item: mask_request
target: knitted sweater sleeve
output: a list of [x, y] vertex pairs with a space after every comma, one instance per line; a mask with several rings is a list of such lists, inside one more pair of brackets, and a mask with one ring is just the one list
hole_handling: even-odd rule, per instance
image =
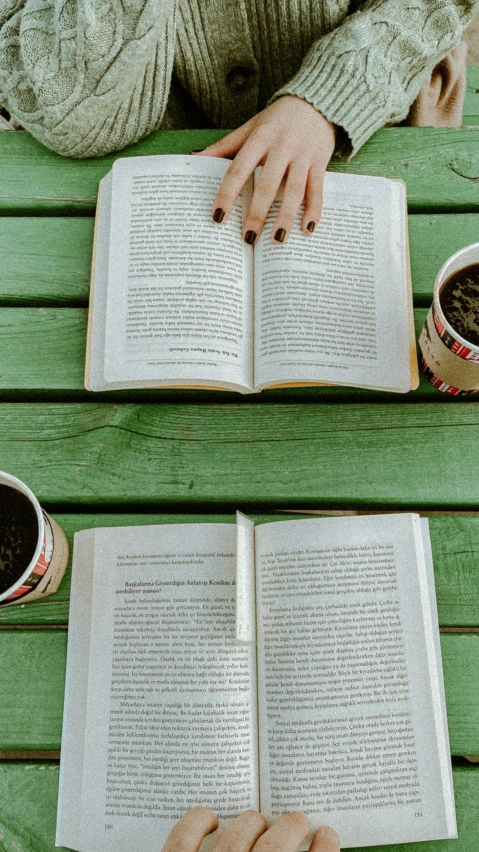
[[346, 18], [343, 24], [315, 42], [307, 54], [297, 74], [270, 98], [269, 103], [286, 94], [296, 95], [308, 101], [331, 122], [343, 128], [337, 153], [351, 157], [379, 127], [400, 122], [407, 116], [410, 106], [435, 65], [459, 43], [463, 31], [479, 8], [479, 0], [370, 0], [359, 4], [357, 11]]
[[76, 157], [99, 156], [134, 142], [158, 126], [166, 108], [173, 60], [175, 0], [51, 0], [0, 0], [0, 102], [43, 144], [64, 155]]

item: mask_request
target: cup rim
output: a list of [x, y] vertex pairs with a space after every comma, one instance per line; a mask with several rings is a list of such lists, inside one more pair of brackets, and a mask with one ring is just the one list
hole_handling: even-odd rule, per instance
[[468, 245], [460, 249], [450, 256], [443, 264], [437, 274], [434, 286], [433, 301], [435, 309], [441, 322], [452, 337], [456, 339], [460, 344], [469, 349], [476, 354], [479, 354], [479, 345], [474, 344], [470, 341], [460, 335], [452, 325], [448, 321], [444, 314], [440, 300], [439, 295], [441, 288], [445, 282], [455, 272], [450, 272], [445, 276], [445, 270], [455, 261], [460, 259], [463, 255], [467, 254], [472, 250], [477, 250], [478, 260], [471, 262], [479, 264], [479, 242]]
[[45, 523], [42, 509], [36, 497], [26, 484], [14, 476], [3, 471], [0, 471], [0, 484], [5, 484], [18, 490], [28, 498], [34, 507], [38, 524], [38, 538], [37, 545], [31, 560], [21, 576], [4, 592], [0, 594], [0, 602], [9, 597], [29, 577], [39, 558], [43, 545], [45, 530]]

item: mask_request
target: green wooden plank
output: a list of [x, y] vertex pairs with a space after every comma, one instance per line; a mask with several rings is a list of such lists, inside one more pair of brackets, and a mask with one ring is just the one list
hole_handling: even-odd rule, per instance
[[265, 405], [113, 404], [91, 403], [25, 404], [5, 403], [0, 406], [0, 456], [3, 468], [27, 482], [44, 502], [59, 509], [106, 506], [131, 511], [135, 506], [146, 511], [191, 510], [211, 511], [213, 507], [267, 510], [278, 508], [362, 508], [378, 506], [436, 509], [476, 509], [479, 501], [479, 410], [477, 404], [467, 402], [461, 405], [426, 403], [419, 404]]
[[[224, 130], [192, 130], [188, 131], [157, 131], [130, 148], [106, 158], [75, 161], [63, 158], [46, 149], [25, 132], [3, 134], [0, 138], [0, 213], [74, 214], [91, 215], [95, 207], [98, 182], [111, 167], [113, 160], [119, 156], [133, 156], [163, 153], [187, 153], [193, 148], [202, 148], [226, 134]], [[371, 138], [351, 162], [332, 160], [331, 170], [383, 175], [403, 179], [407, 184], [410, 209], [415, 210], [451, 212], [451, 209], [472, 212], [479, 212], [479, 128], [419, 128], [398, 127], [381, 129]]]
[[0, 632], [0, 653], [2, 677], [2, 686], [0, 700], [0, 750], [51, 750], [60, 748], [63, 705], [67, 635], [65, 630], [38, 630], [32, 631], [12, 630]]
[[[429, 519], [434, 562], [439, 622], [441, 626], [479, 627], [479, 516], [434, 517]], [[114, 514], [101, 515], [95, 514], [54, 514], [55, 518], [67, 535], [70, 547], [70, 559], [67, 571], [58, 591], [45, 599], [25, 605], [0, 608], [0, 625], [67, 625], [70, 588], [71, 560], [73, 533], [78, 530], [101, 526], [118, 526], [196, 522], [235, 523], [235, 515], [173, 514], [162, 515]], [[275, 514], [270, 516], [252, 515], [257, 524], [275, 520], [283, 520], [289, 516]]]
[[[54, 842], [57, 805], [59, 771], [56, 763], [36, 764], [8, 762], [0, 765], [0, 841], [2, 852], [60, 852], [66, 852], [65, 847], [55, 847]], [[454, 767], [453, 774], [459, 836], [458, 840], [425, 842], [403, 845], [392, 845], [363, 848], [361, 852], [476, 852], [479, 841], [479, 769], [472, 767]]]
[[414, 302], [416, 306], [429, 307], [432, 300], [433, 287], [438, 272], [443, 263], [454, 253], [465, 246], [479, 241], [479, 214], [452, 214], [434, 215], [420, 214], [408, 216], [412, 280], [413, 284]]
[[479, 125], [479, 66], [469, 66], [467, 69], [467, 82], [465, 100], [463, 111], [463, 125]]
[[[93, 218], [63, 217], [3, 217], [0, 224], [0, 306], [52, 306], [87, 305], [88, 300], [93, 233]], [[426, 306], [431, 300], [434, 281], [440, 266], [453, 253], [465, 245], [477, 241], [479, 234], [479, 214], [416, 214], [409, 216], [409, 227], [412, 275], [415, 304]]]
[[[2, 692], [0, 702], [0, 751], [27, 750], [51, 750], [60, 748], [66, 650], [66, 630], [0, 630], [0, 663], [2, 674]], [[479, 634], [442, 634], [441, 639], [451, 752], [456, 755], [479, 755]]]
[[[84, 367], [86, 343], [87, 308], [18, 308], [0, 308], [0, 396], [5, 401], [13, 399], [23, 401], [69, 399], [128, 401], [218, 402], [260, 405], [266, 401], [290, 402], [303, 401], [359, 401], [368, 399], [376, 402], [399, 401], [396, 394], [342, 387], [302, 387], [266, 390], [259, 395], [226, 394], [220, 391], [185, 390], [164, 388], [148, 390], [106, 392], [102, 394], [92, 394], [84, 389]], [[450, 403], [452, 398], [438, 391], [421, 375], [419, 388], [410, 394], [414, 399]], [[427, 312], [424, 308], [415, 310], [416, 337], [420, 334]], [[468, 399], [464, 397], [455, 401], [463, 403]]]
[[429, 519], [429, 523], [434, 564], [439, 621], [442, 626], [479, 626], [479, 516], [471, 517], [456, 517], [443, 518], [435, 517]]
[[458, 755], [479, 755], [479, 634], [441, 634], [441, 645], [451, 753]]
[[66, 391], [83, 389], [83, 379], [85, 358], [87, 311], [83, 308], [1, 308], [0, 313], [0, 387], [17, 391], [32, 390], [57, 390]]
[[57, 763], [32, 763], [0, 763], [0, 849], [4, 852], [57, 852], [55, 845], [55, 833], [58, 791], [59, 768]]
[[93, 218], [27, 217], [3, 217], [0, 222], [0, 303], [4, 305], [13, 304], [68, 305], [74, 303], [87, 303], [89, 289], [94, 223]]

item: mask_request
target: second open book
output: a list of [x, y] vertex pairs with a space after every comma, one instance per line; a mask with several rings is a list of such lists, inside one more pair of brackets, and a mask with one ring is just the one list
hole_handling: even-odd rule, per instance
[[418, 384], [409, 269], [405, 186], [400, 182], [379, 177], [326, 173], [323, 214], [314, 234], [307, 236], [300, 230], [299, 215], [287, 242], [280, 246], [271, 242], [270, 231], [281, 202], [277, 199], [267, 219], [265, 229], [254, 248], [242, 240], [242, 229], [252, 196], [254, 177], [246, 184], [228, 220], [218, 225], [212, 219], [212, 205], [230, 161], [219, 158], [165, 155], [119, 159], [101, 183], [96, 225], [85, 380], [87, 389], [100, 390], [162, 386], [208, 386], [250, 393], [274, 386], [331, 383], [405, 392]]
[[235, 524], [191, 524], [87, 530], [75, 534], [57, 842], [76, 850], [103, 852], [150, 852], [161, 847], [169, 830], [190, 805], [204, 804], [226, 821], [247, 808], [261, 809], [270, 820], [290, 809], [306, 812], [314, 828], [326, 823], [338, 830], [343, 848], [456, 837], [455, 816], [428, 524], [413, 514], [276, 521], [256, 526], [242, 515]]

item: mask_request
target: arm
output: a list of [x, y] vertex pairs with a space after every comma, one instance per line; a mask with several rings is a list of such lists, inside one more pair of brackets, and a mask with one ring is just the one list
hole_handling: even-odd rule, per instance
[[271, 231], [273, 241], [280, 243], [287, 239], [300, 204], [305, 201], [301, 227], [305, 235], [311, 234], [321, 215], [324, 172], [333, 152], [352, 156], [377, 128], [405, 118], [422, 85], [430, 75], [435, 65], [457, 45], [465, 28], [479, 9], [479, 0], [367, 0], [339, 26], [313, 44], [297, 74], [272, 97], [264, 110], [228, 135], [204, 150], [202, 154], [235, 158], [225, 177], [212, 209], [213, 216], [218, 223], [226, 219], [242, 186], [257, 165], [264, 167], [255, 191], [243, 231], [244, 239], [254, 243], [259, 235], [282, 178], [286, 178], [283, 200]]
[[357, 12], [347, 17], [343, 24], [313, 44], [297, 74], [270, 99], [270, 103], [285, 95], [295, 95], [308, 101], [332, 123], [344, 129], [345, 133], [338, 135], [337, 152], [352, 156], [376, 130], [384, 125], [398, 123], [407, 116], [410, 106], [435, 65], [457, 45], [465, 28], [479, 9], [479, 0], [369, 0], [361, 4]]
[[131, 144], [158, 126], [166, 107], [173, 61], [175, 0], [137, 0], [127, 3], [115, 0], [0, 0], [0, 101], [23, 126], [45, 145], [63, 155], [77, 157], [99, 156]]

